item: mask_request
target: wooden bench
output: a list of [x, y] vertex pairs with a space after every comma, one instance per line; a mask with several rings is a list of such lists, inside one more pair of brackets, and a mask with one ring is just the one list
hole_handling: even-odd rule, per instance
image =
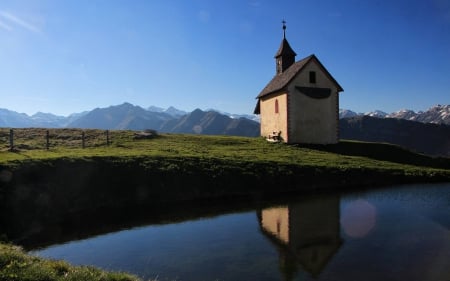
[[277, 142], [281, 141], [281, 131], [277, 132], [273, 132], [270, 134], [268, 136], [267, 140], [273, 142]]

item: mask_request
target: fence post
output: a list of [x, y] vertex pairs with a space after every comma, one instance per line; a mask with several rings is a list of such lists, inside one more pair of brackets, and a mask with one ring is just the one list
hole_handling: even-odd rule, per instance
[[14, 150], [14, 133], [13, 129], [10, 129], [9, 138], [10, 146], [9, 150], [12, 151]]
[[109, 130], [106, 130], [106, 145], [109, 146]]
[[47, 130], [46, 133], [46, 149], [49, 150], [49, 130]]
[[84, 150], [85, 146], [85, 132], [82, 132], [82, 147]]

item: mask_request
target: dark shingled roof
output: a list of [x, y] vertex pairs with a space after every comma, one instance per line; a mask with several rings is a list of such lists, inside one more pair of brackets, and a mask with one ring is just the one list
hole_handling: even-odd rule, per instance
[[319, 65], [323, 70], [325, 74], [329, 77], [329, 79], [335, 83], [339, 91], [343, 91], [343, 89], [325, 68], [320, 62], [314, 54], [313, 54], [305, 58], [296, 62], [283, 72], [279, 74], [275, 75], [275, 76], [266, 86], [260, 93], [257, 97], [257, 99], [265, 96], [285, 89], [291, 80], [312, 60], [316, 60]]
[[296, 54], [291, 47], [286, 39], [284, 38], [281, 43], [279, 48], [276, 54], [275, 53], [275, 58], [276, 58], [283, 55], [292, 56], [296, 57]]

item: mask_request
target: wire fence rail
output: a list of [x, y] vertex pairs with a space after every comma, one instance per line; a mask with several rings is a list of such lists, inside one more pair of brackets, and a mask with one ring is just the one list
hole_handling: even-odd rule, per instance
[[37, 128], [0, 128], [0, 150], [7, 150], [12, 151], [26, 149], [26, 150], [35, 149], [44, 149], [48, 150], [57, 147], [61, 147], [82, 148], [104, 146], [109, 146], [112, 142], [112, 138], [118, 133], [110, 130], [88, 129], [81, 129], [59, 128], [55, 129]]

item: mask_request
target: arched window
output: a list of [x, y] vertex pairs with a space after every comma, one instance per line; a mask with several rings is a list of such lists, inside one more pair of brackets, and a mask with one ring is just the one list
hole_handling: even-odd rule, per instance
[[275, 101], [275, 113], [279, 113], [279, 106], [277, 98]]

